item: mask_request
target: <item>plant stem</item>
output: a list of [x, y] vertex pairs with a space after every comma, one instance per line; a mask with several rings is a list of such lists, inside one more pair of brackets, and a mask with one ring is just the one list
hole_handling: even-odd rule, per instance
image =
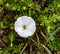
[[53, 54], [51, 52], [45, 45], [41, 44], [42, 47], [44, 47], [44, 50], [45, 48], [48, 53], [49, 54]]
[[31, 8], [29, 8], [29, 15], [31, 18]]

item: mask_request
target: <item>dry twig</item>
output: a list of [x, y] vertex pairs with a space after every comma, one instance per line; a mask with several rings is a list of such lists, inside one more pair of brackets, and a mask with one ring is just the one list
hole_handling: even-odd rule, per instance
[[27, 42], [26, 44], [22, 50], [19, 54], [22, 54], [23, 52], [26, 48], [28, 44]]
[[4, 45], [5, 49], [7, 47], [0, 38], [0, 41], [3, 47]]

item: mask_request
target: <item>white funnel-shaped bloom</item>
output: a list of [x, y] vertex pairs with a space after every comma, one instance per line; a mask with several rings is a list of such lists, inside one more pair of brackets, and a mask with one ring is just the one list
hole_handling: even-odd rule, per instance
[[34, 20], [30, 17], [26, 16], [22, 16], [18, 18], [14, 25], [15, 26], [15, 30], [18, 34], [20, 36], [25, 38], [33, 35], [36, 30], [36, 26]]

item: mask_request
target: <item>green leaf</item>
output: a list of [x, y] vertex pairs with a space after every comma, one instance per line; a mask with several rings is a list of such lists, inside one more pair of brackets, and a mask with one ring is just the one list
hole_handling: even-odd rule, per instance
[[56, 32], [60, 29], [60, 27], [58, 27], [50, 36], [48, 39], [53, 40], [55, 38], [53, 37]]
[[10, 25], [10, 29], [14, 29], [14, 23], [11, 23]]
[[13, 54], [16, 53], [21, 52], [22, 49], [24, 45], [22, 42], [21, 45], [20, 43], [17, 47], [16, 45], [13, 49], [13, 53], [12, 51]]

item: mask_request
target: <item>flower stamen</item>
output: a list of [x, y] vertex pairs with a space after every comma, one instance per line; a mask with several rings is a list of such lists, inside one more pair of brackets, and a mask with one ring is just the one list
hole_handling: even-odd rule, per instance
[[23, 29], [25, 30], [26, 29], [26, 25], [23, 25]]

